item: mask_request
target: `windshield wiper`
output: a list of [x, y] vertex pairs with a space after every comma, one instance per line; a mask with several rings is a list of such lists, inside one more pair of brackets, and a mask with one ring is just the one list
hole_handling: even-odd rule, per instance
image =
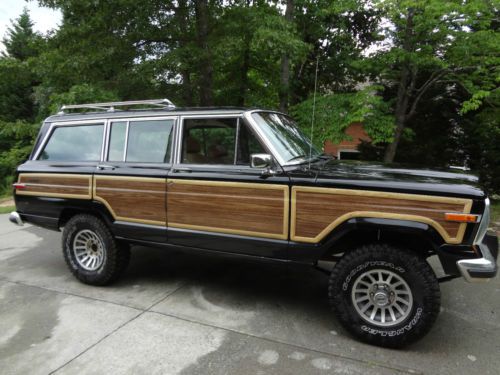
[[328, 154], [323, 152], [323, 153], [318, 156], [319, 157], [325, 159], [334, 159], [337, 157], [332, 156], [334, 155]]
[[287, 161], [287, 163], [288, 163], [297, 159], [304, 158], [307, 156], [305, 155], [299, 155], [297, 156], [292, 158]]

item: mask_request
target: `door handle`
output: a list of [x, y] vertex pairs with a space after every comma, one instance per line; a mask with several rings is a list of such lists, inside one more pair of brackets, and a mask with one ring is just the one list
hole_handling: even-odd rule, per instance
[[192, 169], [184, 167], [180, 167], [182, 168], [173, 168], [172, 171], [174, 173], [183, 173], [181, 172], [187, 173], [191, 173], [192, 171]]
[[116, 167], [115, 166], [107, 165], [99, 165], [96, 167], [100, 170], [114, 170]]

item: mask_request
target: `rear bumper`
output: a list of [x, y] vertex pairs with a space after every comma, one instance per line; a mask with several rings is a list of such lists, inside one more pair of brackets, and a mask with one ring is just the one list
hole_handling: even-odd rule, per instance
[[473, 259], [464, 259], [457, 261], [457, 267], [464, 278], [470, 282], [484, 282], [496, 276], [498, 268], [497, 264], [498, 252], [498, 239], [496, 235], [490, 233], [486, 233], [480, 242], [475, 244], [476, 248], [480, 251], [482, 257]]
[[22, 226], [24, 225], [24, 223], [20, 215], [15, 211], [13, 211], [9, 216], [9, 221], [17, 225]]

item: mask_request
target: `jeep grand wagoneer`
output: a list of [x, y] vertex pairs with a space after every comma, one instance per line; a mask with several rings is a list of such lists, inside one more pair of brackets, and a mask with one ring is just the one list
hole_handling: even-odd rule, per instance
[[[329, 299], [338, 318], [347, 330], [364, 341], [383, 346], [401, 346], [422, 337], [434, 323], [440, 308], [439, 282], [460, 276], [469, 281], [483, 281], [496, 275], [497, 238], [487, 233], [489, 218], [489, 201], [472, 175], [387, 167], [383, 165], [341, 162], [318, 152], [287, 115], [267, 110], [236, 108], [176, 108], [166, 100], [65, 106], [60, 113], [45, 120], [29, 160], [18, 168], [17, 181], [14, 185], [17, 211], [11, 214], [11, 221], [20, 224], [26, 222], [56, 230], [63, 229], [62, 244], [64, 257], [71, 272], [82, 282], [95, 285], [107, 284], [116, 279], [127, 265], [130, 256], [129, 244], [137, 244], [235, 254], [261, 260], [310, 265], [329, 272]], [[430, 256], [438, 256], [445, 274], [438, 278], [427, 262]]]

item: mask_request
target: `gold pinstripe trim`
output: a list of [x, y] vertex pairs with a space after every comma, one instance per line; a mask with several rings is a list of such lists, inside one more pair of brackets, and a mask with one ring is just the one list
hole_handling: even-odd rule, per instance
[[[15, 192], [16, 195], [48, 197], [55, 197], [77, 199], [92, 199], [92, 175], [76, 174], [50, 173], [20, 173], [18, 177], [18, 183], [24, 183], [27, 187], [32, 186], [40, 186], [49, 187], [86, 189], [87, 193], [77, 194], [54, 193], [48, 192], [41, 192], [25, 191], [17, 189]], [[88, 185], [87, 189], [83, 186], [79, 187], [68, 185], [46, 184], [31, 183], [22, 181], [22, 177], [39, 177], [62, 178], [75, 178], [83, 180], [87, 180]]]
[[316, 237], [304, 237], [296, 235], [296, 228], [297, 216], [296, 200], [297, 192], [311, 192], [332, 195], [332, 194], [341, 195], [387, 198], [442, 203], [461, 204], [464, 206], [463, 213], [469, 214], [472, 207], [472, 199], [467, 199], [411, 194], [345, 189], [306, 187], [296, 186], [292, 188], [291, 209], [291, 225], [290, 236], [291, 240], [299, 242], [318, 243], [332, 231], [336, 227], [347, 220], [356, 217], [379, 218], [405, 220], [419, 222], [427, 224], [433, 227], [443, 238], [447, 243], [454, 244], [458, 244], [462, 242], [467, 223], [460, 224], [456, 237], [451, 237], [445, 229], [436, 221], [427, 217], [418, 215], [400, 214], [370, 211], [355, 211], [342, 215], [337, 218], [325, 228]]
[[168, 222], [169, 227], [184, 229], [198, 230], [221, 233], [251, 236], [266, 238], [282, 239], [284, 240], [288, 239], [289, 217], [289, 189], [288, 185], [276, 184], [267, 184], [240, 182], [211, 181], [195, 180], [172, 179], [167, 179], [167, 184], [193, 185], [210, 186], [216, 186], [242, 188], [248, 188], [266, 190], [279, 190], [283, 192], [283, 229], [281, 234], [275, 234], [264, 232], [260, 232], [241, 230], [228, 229], [215, 227], [194, 225], [172, 222]]
[[[94, 175], [94, 180], [92, 189], [93, 195], [94, 200], [98, 201], [104, 204], [111, 214], [115, 220], [144, 224], [153, 225], [163, 226], [165, 227], [167, 223], [162, 221], [139, 219], [117, 215], [116, 213], [108, 202], [97, 194], [97, 180], [111, 180], [132, 181], [160, 183], [165, 186], [166, 179], [163, 177], [156, 178], [144, 177], [118, 176], [108, 176]], [[127, 191], [140, 192], [146, 192], [142, 190], [127, 189]]]

